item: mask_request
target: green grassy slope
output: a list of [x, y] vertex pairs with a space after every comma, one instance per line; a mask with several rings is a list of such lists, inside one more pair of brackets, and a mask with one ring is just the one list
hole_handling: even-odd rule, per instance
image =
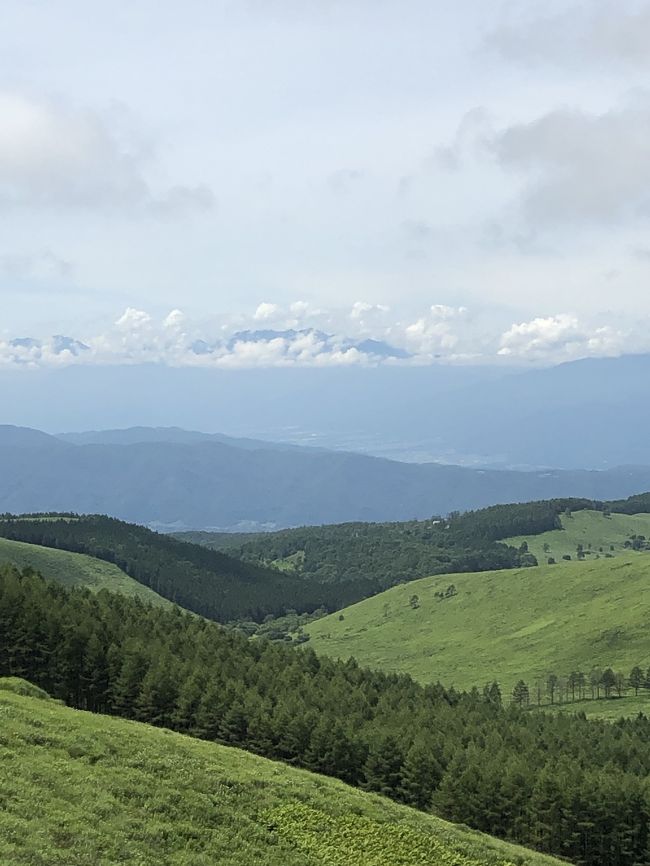
[[21, 695], [16, 680], [0, 682], [0, 749], [0, 863], [36, 866], [107, 866], [123, 862], [141, 866], [349, 866], [557, 866], [557, 860], [491, 838], [351, 788], [337, 781], [294, 769], [234, 749], [195, 740], [138, 723], [71, 710], [52, 701]]
[[[426, 578], [397, 587], [306, 626], [305, 631], [312, 637], [309, 645], [319, 652], [338, 657], [355, 656], [360, 663], [392, 671], [407, 672], [423, 682], [440, 680], [446, 684], [467, 688], [497, 679], [508, 692], [521, 676], [530, 684], [551, 672], [565, 674], [576, 668], [587, 672], [595, 665], [615, 667], [627, 673], [635, 663], [647, 668], [650, 663], [650, 554], [629, 552], [623, 557], [588, 562], [571, 562], [521, 569]], [[433, 595], [454, 583], [459, 595], [441, 601]], [[408, 600], [418, 594], [420, 607], [413, 609]]]
[[[527, 542], [530, 552], [534, 554], [540, 563], [545, 563], [548, 557], [554, 557], [557, 561], [564, 555], [570, 555], [575, 559], [578, 544], [582, 544], [587, 557], [593, 558], [607, 554], [615, 556], [628, 553], [623, 544], [633, 535], [642, 535], [650, 539], [650, 514], [642, 514], [628, 515], [615, 513], [605, 518], [602, 512], [590, 510], [575, 511], [571, 517], [561, 516], [562, 529], [546, 532], [533, 536], [527, 535], [504, 539], [504, 543], [519, 547], [523, 541]], [[548, 544], [548, 550], [543, 549]]]
[[647, 690], [641, 689], [636, 697], [633, 691], [620, 698], [616, 697], [606, 700], [585, 700], [572, 702], [554, 706], [544, 705], [541, 709], [546, 712], [551, 709], [556, 712], [571, 714], [584, 713], [587, 718], [594, 719], [599, 719], [611, 722], [617, 721], [622, 718], [635, 718], [640, 712], [650, 717], [650, 695]]
[[84, 586], [94, 591], [105, 589], [126, 595], [136, 596], [149, 603], [171, 606], [171, 602], [161, 597], [157, 593], [130, 577], [116, 565], [84, 554], [75, 553], [7, 539], [0, 537], [0, 563], [11, 563], [21, 569], [30, 566], [41, 573], [45, 578], [52, 579], [69, 586]]

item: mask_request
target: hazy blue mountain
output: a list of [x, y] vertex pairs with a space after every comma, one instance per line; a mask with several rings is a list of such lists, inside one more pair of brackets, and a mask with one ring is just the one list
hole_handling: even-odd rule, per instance
[[54, 449], [63, 450], [66, 444], [61, 441], [57, 447], [57, 439], [49, 435], [38, 430], [3, 424], [0, 427], [0, 448], [37, 449]]
[[216, 442], [247, 450], [255, 450], [261, 448], [272, 450], [294, 450], [301, 447], [293, 444], [240, 437], [233, 437], [218, 433], [207, 433], [187, 430], [177, 427], [150, 427], [136, 426], [136, 427], [94, 431], [72, 432], [56, 434], [56, 438], [62, 441], [77, 445], [97, 444], [106, 445], [126, 445], [146, 443], [193, 444], [200, 442]]
[[[75, 356], [79, 356], [83, 352], [89, 351], [89, 346], [76, 339], [63, 335], [53, 335], [48, 342], [52, 352], [57, 355], [67, 352]], [[44, 347], [44, 342], [40, 340], [30, 337], [23, 337], [21, 338], [15, 338], [9, 341], [10, 345], [15, 348], [34, 349], [40, 349]]]
[[650, 465], [650, 402], [645, 398], [642, 383], [650, 380], [650, 355], [579, 361], [547, 369], [517, 370], [491, 367], [407, 366], [225, 370], [168, 367], [152, 365], [106, 367], [79, 365], [56, 370], [2, 370], [0, 382], [6, 421], [56, 431], [88, 429], [90, 418], [95, 428], [179, 427], [220, 432], [229, 436], [315, 445], [400, 459], [515, 468], [606, 468], [624, 464]]
[[604, 499], [620, 498], [650, 489], [650, 468], [626, 468], [607, 471], [554, 471], [532, 472], [489, 470], [431, 464], [402, 463], [363, 455], [306, 448], [251, 447], [250, 442], [229, 444], [192, 434], [182, 442], [184, 431], [172, 431], [172, 442], [154, 433], [148, 442], [142, 432], [127, 431], [121, 443], [115, 431], [109, 431], [103, 443], [101, 433], [90, 434], [97, 441], [79, 445], [28, 429], [4, 427], [0, 429], [0, 512], [53, 511], [99, 512], [161, 528], [222, 529], [288, 526], [362, 520], [369, 521], [419, 518], [503, 502], [533, 500], [572, 495]]

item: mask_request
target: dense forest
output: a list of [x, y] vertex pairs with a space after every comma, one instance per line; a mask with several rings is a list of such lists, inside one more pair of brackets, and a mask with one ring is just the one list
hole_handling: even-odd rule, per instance
[[605, 503], [582, 499], [561, 499], [491, 507], [471, 512], [402, 523], [353, 523], [300, 528], [265, 534], [227, 536], [202, 532], [165, 535], [134, 524], [99, 515], [53, 514], [0, 516], [0, 537], [89, 555], [116, 564], [131, 577], [178, 605], [214, 620], [246, 625], [274, 618], [332, 612], [376, 594], [396, 584], [429, 575], [483, 571], [537, 565], [537, 559], [524, 548], [519, 549], [500, 543], [499, 539], [520, 535], [534, 535], [561, 527], [560, 514], [587, 508], [631, 514], [650, 510], [650, 493], [617, 502]]
[[534, 535], [560, 527], [559, 515], [569, 507], [575, 510], [594, 506], [590, 500], [565, 499], [497, 506], [466, 513], [399, 523], [356, 523], [300, 528], [247, 537], [238, 534], [236, 543], [220, 534], [210, 539], [210, 533], [182, 533], [179, 537], [235, 555], [250, 563], [275, 567], [310, 578], [333, 583], [374, 579], [382, 590], [399, 583], [434, 574], [483, 571], [537, 564], [535, 558], [525, 552], [499, 543], [499, 539], [517, 535]]
[[500, 543], [500, 539], [523, 535], [536, 535], [561, 527], [560, 517], [564, 513], [588, 509], [629, 514], [650, 513], [650, 494], [642, 494], [625, 500], [604, 502], [587, 499], [568, 498], [494, 506], [478, 510], [425, 520], [391, 523], [354, 523], [320, 526], [310, 526], [269, 533], [240, 534], [230, 537], [222, 533], [194, 532], [180, 533], [176, 537], [235, 555], [248, 562], [302, 575], [306, 578], [333, 583], [363, 580], [375, 580], [381, 591], [399, 583], [435, 574], [473, 572], [517, 567], [537, 564], [537, 560], [525, 550], [519, 550]]
[[261, 621], [266, 616], [281, 616], [288, 610], [311, 612], [317, 609], [335, 610], [374, 593], [374, 584], [369, 581], [353, 585], [349, 580], [334, 588], [324, 588], [318, 580], [301, 579], [203, 547], [183, 542], [140, 526], [104, 516], [83, 516], [71, 515], [38, 515], [16, 518], [10, 515], [0, 516], [0, 536], [37, 545], [87, 554], [115, 564], [133, 578], [180, 606], [216, 621], [245, 620]]
[[580, 866], [642, 866], [650, 863], [649, 826], [650, 721], [644, 717], [611, 725], [578, 717], [530, 712], [516, 706], [503, 707], [498, 684], [463, 695], [438, 685], [420, 686], [409, 677], [362, 670], [354, 660], [338, 662], [262, 640], [253, 641], [183, 611], [147, 607], [140, 601], [110, 594], [66, 589], [29, 571], [21, 573], [7, 566], [0, 569], [0, 675], [26, 677], [72, 706], [132, 718], [246, 749], [320, 772], [496, 835], [567, 857]]

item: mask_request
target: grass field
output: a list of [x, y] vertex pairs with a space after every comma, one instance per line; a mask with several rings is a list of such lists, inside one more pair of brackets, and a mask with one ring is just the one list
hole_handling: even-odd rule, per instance
[[[562, 675], [579, 668], [588, 673], [593, 666], [611, 666], [628, 674], [633, 665], [650, 666], [650, 554], [628, 552], [626, 556], [582, 562], [567, 562], [523, 569], [430, 577], [404, 584], [305, 626], [312, 647], [320, 653], [343, 658], [354, 656], [362, 664], [389, 671], [407, 672], [422, 682], [437, 681], [467, 689], [497, 679], [508, 694], [520, 676], [530, 685], [552, 672]], [[453, 583], [459, 594], [440, 600], [434, 593], [444, 591]], [[417, 594], [418, 606], [412, 607], [409, 599]]]
[[[619, 698], [577, 701], [554, 706], [553, 711], [569, 714], [583, 712], [588, 718], [601, 719], [608, 721], [615, 721], [623, 717], [630, 718], [635, 716], [642, 712], [645, 716], [650, 716], [650, 694], [645, 690], [641, 690], [637, 697], [632, 693], [626, 696]], [[548, 711], [550, 707], [544, 705], [543, 710]]]
[[127, 595], [140, 597], [144, 601], [167, 606], [172, 606], [170, 602], [129, 576], [115, 565], [84, 554], [80, 554], [7, 539], [0, 537], [0, 563], [12, 563], [21, 569], [30, 566], [41, 573], [45, 578], [55, 580], [68, 586], [84, 586], [96, 591], [103, 589]]
[[530, 552], [536, 556], [540, 564], [546, 563], [549, 556], [559, 561], [566, 554], [575, 559], [578, 545], [582, 544], [586, 558], [593, 559], [597, 557], [628, 555], [629, 551], [623, 546], [631, 535], [642, 535], [650, 539], [650, 514], [640, 514], [634, 515], [614, 514], [605, 518], [602, 512], [585, 510], [576, 512], [570, 517], [561, 515], [562, 530], [556, 530], [533, 536], [521, 536], [504, 539], [505, 543], [518, 547], [526, 540]]
[[239, 750], [211, 744], [133, 722], [71, 710], [47, 699], [20, 680], [0, 680], [0, 863], [36, 866], [111, 866], [122, 863], [134, 866], [393, 866], [558, 866], [559, 861], [491, 838], [328, 779], [263, 759]]

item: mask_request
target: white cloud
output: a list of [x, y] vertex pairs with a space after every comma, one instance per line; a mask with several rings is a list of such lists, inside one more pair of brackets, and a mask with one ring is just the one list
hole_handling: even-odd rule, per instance
[[471, 312], [464, 307], [434, 304], [414, 320], [404, 323], [382, 321], [369, 337], [362, 320], [338, 317], [350, 329], [325, 331], [306, 323], [301, 329], [271, 330], [256, 333], [254, 328], [234, 331], [217, 322], [192, 321], [177, 308], [160, 319], [143, 310], [130, 306], [109, 328], [96, 335], [83, 335], [78, 339], [63, 336], [0, 338], [0, 365], [48, 367], [73, 364], [96, 365], [154, 363], [172, 366], [197, 366], [223, 369], [296, 366], [309, 367], [392, 364], [417, 365], [437, 363], [478, 364], [491, 363], [547, 365], [585, 357], [609, 356], [632, 352], [650, 351], [650, 326], [647, 320], [631, 322], [584, 318], [570, 312], [538, 317], [504, 326], [488, 316]]
[[310, 311], [310, 307], [308, 303], [304, 301], [297, 301], [290, 304], [289, 308], [290, 314], [298, 319], [304, 318]]
[[177, 329], [182, 327], [185, 321], [185, 315], [180, 309], [174, 309], [167, 315], [163, 321], [163, 327], [173, 329]]
[[115, 323], [118, 328], [125, 331], [137, 330], [150, 324], [152, 320], [150, 315], [144, 311], [128, 307], [121, 316], [117, 319]]
[[619, 355], [625, 352], [626, 347], [630, 348], [630, 334], [607, 325], [591, 326], [580, 321], [574, 314], [561, 314], [555, 316], [541, 317], [525, 322], [514, 324], [502, 335], [498, 352], [499, 356], [536, 361], [547, 361], [551, 358], [555, 361], [570, 360], [583, 357]]
[[2, 90], [0, 97], [0, 205], [46, 206], [72, 208], [118, 207], [168, 215], [212, 207], [214, 200], [212, 192], [205, 186], [192, 187], [176, 186], [157, 192], [152, 189], [144, 172], [150, 154], [138, 145], [122, 142], [97, 113], [72, 107], [62, 102], [12, 90]]
[[258, 306], [254, 314], [254, 321], [267, 321], [273, 319], [281, 312], [281, 308], [277, 304], [266, 302], [262, 302]]
[[466, 308], [436, 304], [430, 307], [428, 312], [406, 327], [405, 332], [409, 347], [417, 354], [427, 355], [436, 354], [450, 354], [459, 346], [460, 338], [458, 331], [458, 324], [463, 318], [467, 312]]
[[389, 307], [382, 304], [372, 304], [365, 302], [358, 301], [353, 304], [350, 314], [350, 319], [358, 319], [367, 318], [370, 316], [381, 315], [389, 312]]

